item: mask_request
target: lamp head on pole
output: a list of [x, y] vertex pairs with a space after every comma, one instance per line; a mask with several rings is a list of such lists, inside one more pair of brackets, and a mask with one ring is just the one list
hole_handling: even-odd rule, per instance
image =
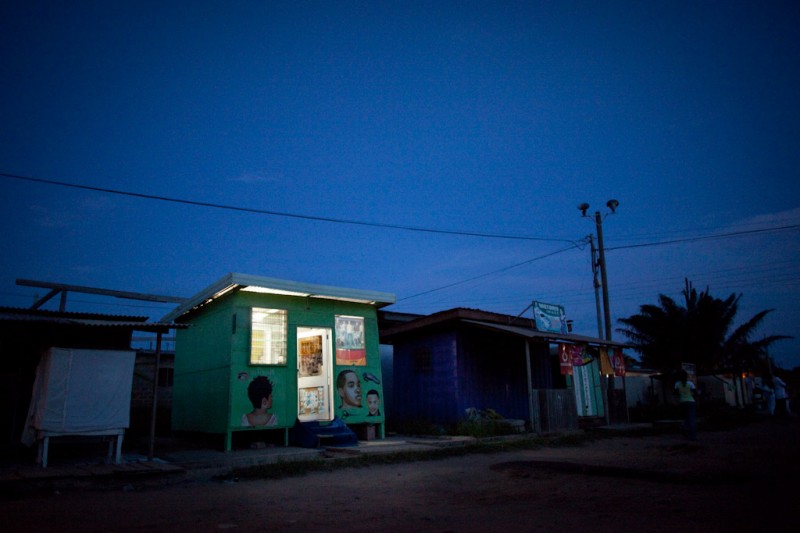
[[607, 202], [607, 206], [610, 210], [613, 215], [616, 211], [617, 207], [619, 206], [619, 202], [615, 199], [612, 199]]
[[589, 204], [584, 202], [584, 203], [579, 204], [578, 208], [581, 212], [583, 217], [587, 217], [587, 210], [588, 210], [590, 206]]

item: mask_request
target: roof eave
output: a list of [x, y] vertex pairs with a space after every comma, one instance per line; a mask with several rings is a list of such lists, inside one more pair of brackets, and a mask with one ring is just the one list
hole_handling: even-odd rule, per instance
[[238, 273], [230, 273], [190, 298], [185, 302], [163, 317], [161, 321], [170, 322], [194, 310], [208, 304], [234, 290], [251, 290], [255, 292], [263, 292], [303, 297], [340, 300], [366, 304], [381, 308], [395, 303], [396, 299], [393, 294], [380, 292], [310, 284]]

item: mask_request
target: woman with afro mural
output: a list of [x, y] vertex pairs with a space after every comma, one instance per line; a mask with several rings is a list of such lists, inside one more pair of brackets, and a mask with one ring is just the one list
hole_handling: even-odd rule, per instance
[[277, 424], [277, 415], [267, 412], [272, 406], [272, 397], [273, 385], [267, 376], [259, 376], [254, 378], [248, 387], [248, 396], [253, 406], [253, 411], [242, 415], [241, 423], [241, 427], [273, 426]]

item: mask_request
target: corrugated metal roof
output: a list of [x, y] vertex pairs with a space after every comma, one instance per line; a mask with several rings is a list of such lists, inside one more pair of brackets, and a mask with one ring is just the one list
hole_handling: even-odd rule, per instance
[[564, 334], [560, 333], [540, 331], [528, 328], [514, 326], [510, 326], [487, 322], [472, 320], [464, 320], [464, 322], [474, 324], [486, 328], [509, 333], [529, 338], [536, 338], [543, 339], [554, 342], [562, 342], [576, 344], [582, 344], [608, 346], [620, 347], [621, 348], [630, 347], [630, 344], [569, 333]]
[[117, 328], [144, 331], [163, 331], [169, 329], [186, 329], [186, 325], [163, 322], [147, 322], [147, 317], [120, 316], [85, 313], [62, 312], [0, 307], [0, 322], [10, 323], [42, 324], [81, 327], [92, 327]]
[[[414, 319], [397, 322], [381, 331], [381, 337], [387, 339], [411, 331], [415, 331], [423, 328], [435, 326], [452, 321], [471, 320], [495, 324], [510, 325], [518, 322], [524, 323], [529, 320], [477, 309], [465, 308], [454, 308], [427, 315], [419, 315]], [[535, 329], [535, 322], [530, 319], [531, 328]]]
[[0, 306], [0, 313], [7, 314], [16, 314], [28, 316], [59, 317], [65, 317], [91, 319], [113, 320], [133, 322], [146, 322], [149, 318], [145, 316], [127, 315], [116, 315], [88, 312], [59, 311], [39, 309]]
[[171, 312], [162, 317], [161, 321], [172, 321], [193, 310], [204, 306], [218, 298], [234, 290], [248, 290], [314, 298], [330, 299], [364, 303], [381, 307], [395, 303], [396, 298], [393, 294], [380, 292], [320, 285], [304, 283], [237, 273], [230, 273], [190, 298]]
[[511, 325], [519, 322], [523, 324], [529, 320], [475, 309], [455, 308], [401, 323], [380, 332], [382, 341], [391, 342], [392, 338], [411, 333], [428, 327], [438, 327], [442, 324], [456, 321], [533, 339], [542, 339], [555, 343], [560, 342], [601, 346], [630, 347], [629, 344], [569, 333], [560, 333], [541, 331], [536, 329], [534, 320], [530, 320], [530, 326], [516, 325]]

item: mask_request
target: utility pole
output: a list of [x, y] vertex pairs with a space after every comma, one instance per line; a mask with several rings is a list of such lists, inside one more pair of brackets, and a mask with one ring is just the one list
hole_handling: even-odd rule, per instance
[[[604, 218], [598, 209], [594, 216], [598, 242], [598, 247], [595, 251], [594, 242], [590, 234], [589, 239], [591, 247], [593, 278], [598, 325], [598, 336], [610, 342], [612, 338], [612, 325], [610, 315], [610, 310], [605, 252], [602, 224]], [[606, 377], [603, 388], [606, 405], [605, 413], [607, 424], [611, 421], [610, 411], [615, 402], [611, 399], [616, 396], [614, 392], [614, 375]], [[600, 271], [603, 302], [603, 318], [604, 332], [601, 326], [600, 313], [597, 292], [597, 273], [598, 267]], [[615, 214], [619, 202], [612, 198], [606, 204], [611, 214]], [[588, 203], [582, 203], [578, 207], [584, 217], [588, 217], [587, 212], [590, 207]], [[623, 394], [625, 394], [625, 379], [623, 375]], [[626, 422], [628, 420], [627, 407], [625, 413]]]
[[601, 318], [601, 312], [599, 291], [600, 283], [597, 276], [598, 272], [598, 267], [597, 252], [594, 241], [594, 236], [591, 234], [587, 237], [589, 241], [591, 250], [591, 259], [593, 275], [593, 285], [595, 300], [597, 322], [598, 334], [598, 338], [603, 338], [603, 322]]
[[[594, 216], [598, 241], [598, 260], [595, 264], [594, 256], [595, 252], [593, 242], [590, 236], [590, 244], [592, 244], [592, 262], [596, 289], [596, 264], [600, 271], [603, 302], [603, 312], [605, 331], [605, 335], [599, 335], [606, 340], [611, 340], [612, 336], [611, 332], [612, 328], [610, 316], [610, 312], [604, 242], [603, 237], [602, 223], [604, 218], [599, 211], [596, 211]], [[612, 199], [605, 204], [610, 210], [610, 214], [615, 214], [617, 208], [619, 204], [618, 200]], [[581, 212], [583, 217], [588, 217], [587, 211], [590, 207], [588, 203], [582, 203], [577, 207]]]
[[[612, 326], [610, 316], [610, 309], [608, 291], [607, 274], [604, 245], [601, 214], [598, 210], [595, 214], [595, 220], [598, 240], [599, 258], [599, 265], [601, 276], [601, 283], [603, 299], [603, 311], [605, 330], [605, 340], [612, 340]], [[609, 201], [609, 207], [612, 202], [613, 201]], [[614, 212], [612, 208], [612, 213]]]

